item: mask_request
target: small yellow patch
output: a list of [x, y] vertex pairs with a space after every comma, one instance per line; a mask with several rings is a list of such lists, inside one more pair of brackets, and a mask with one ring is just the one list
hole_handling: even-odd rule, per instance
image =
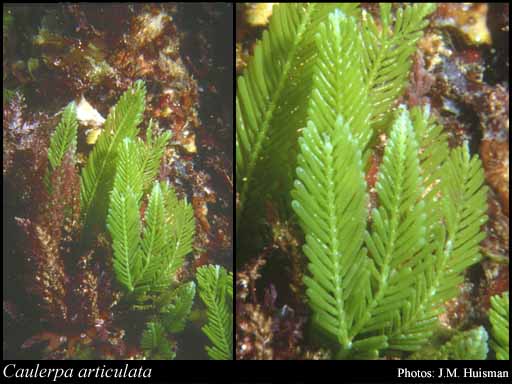
[[92, 145], [94, 145], [102, 131], [102, 129], [100, 128], [93, 128], [86, 131], [86, 140], [87, 144]]

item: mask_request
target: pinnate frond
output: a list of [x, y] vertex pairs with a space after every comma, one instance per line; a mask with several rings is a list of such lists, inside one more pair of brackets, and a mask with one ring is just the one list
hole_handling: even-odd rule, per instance
[[89, 157], [81, 176], [81, 196], [82, 218], [84, 225], [83, 239], [91, 240], [99, 227], [104, 224], [108, 208], [108, 197], [110, 193], [116, 170], [116, 158], [121, 144], [125, 138], [135, 138], [138, 132], [138, 126], [142, 120], [143, 112], [145, 108], [145, 100], [146, 90], [143, 82], [139, 80], [121, 96], [120, 100], [108, 115], [103, 131], [100, 135]]
[[[418, 146], [407, 110], [402, 110], [393, 125], [387, 142], [383, 159], [379, 171], [376, 186], [379, 207], [372, 210], [371, 221], [371, 232], [366, 233], [365, 242], [372, 260], [371, 268], [374, 281], [374, 294], [365, 316], [363, 332], [380, 331], [394, 327], [400, 322], [400, 315], [414, 296], [416, 279], [413, 270], [420, 262], [417, 256], [419, 250], [425, 243], [425, 218], [424, 205], [421, 201], [422, 185], [418, 155]], [[399, 345], [395, 342], [393, 348]]]
[[[483, 168], [477, 156], [470, 157], [468, 147], [465, 145], [452, 150], [440, 173], [440, 197], [437, 209], [441, 210], [442, 220], [431, 228], [432, 234], [431, 239], [422, 250], [422, 264], [416, 268], [417, 287], [414, 299], [401, 323], [390, 338], [401, 345], [400, 341], [426, 339], [430, 336], [437, 321], [437, 316], [444, 311], [444, 303], [458, 295], [460, 285], [464, 279], [463, 274], [464, 270], [480, 260], [479, 245], [485, 236], [480, 228], [487, 220], [486, 212], [487, 208], [486, 200], [487, 188], [484, 184]], [[420, 343], [410, 342], [410, 350], [417, 350]]]
[[140, 238], [140, 220], [138, 214], [138, 205], [135, 195], [132, 191], [122, 194], [116, 190], [112, 190], [111, 201], [107, 223], [108, 228], [111, 234], [114, 254], [113, 263], [115, 273], [118, 281], [130, 291], [134, 290], [136, 282], [140, 275], [141, 265], [141, 260], [139, 244]]
[[52, 188], [49, 184], [52, 173], [59, 167], [63, 160], [65, 155], [70, 151], [73, 157], [76, 150], [77, 142], [77, 132], [78, 124], [76, 118], [76, 106], [74, 102], [71, 102], [63, 111], [61, 120], [57, 126], [50, 140], [50, 145], [48, 149], [48, 156], [49, 164], [47, 172], [45, 176], [45, 183], [48, 191]]
[[165, 259], [163, 253], [165, 247], [171, 245], [165, 243], [164, 237], [165, 227], [165, 214], [163, 196], [159, 182], [155, 182], [151, 193], [145, 215], [145, 225], [141, 245], [143, 258], [141, 276], [139, 283], [141, 285], [149, 285], [154, 282], [158, 274], [165, 266]]
[[307, 289], [307, 294], [317, 324], [336, 338], [347, 349], [351, 343], [350, 329], [359, 322], [363, 314], [370, 294], [368, 259], [362, 246], [366, 219], [366, 187], [363, 171], [361, 152], [348, 124], [339, 116], [336, 121], [336, 125], [332, 127], [322, 126], [323, 121], [317, 121], [322, 129], [317, 128], [317, 122], [310, 121], [299, 140], [300, 152], [298, 158], [297, 179], [294, 184], [292, 206], [306, 235], [304, 251], [309, 261], [308, 268], [311, 274], [304, 279]]
[[484, 175], [481, 162], [477, 155], [470, 157], [468, 145], [464, 145], [451, 150], [449, 158], [442, 170], [442, 182], [441, 186], [442, 196], [441, 202], [443, 215], [445, 235], [442, 251], [438, 256], [436, 293], [433, 301], [438, 304], [455, 297], [458, 291], [457, 286], [463, 282], [463, 271], [480, 260], [480, 243], [485, 237], [485, 233], [481, 231], [481, 226], [485, 224], [488, 218], [486, 214], [487, 208], [487, 188], [484, 184]]
[[317, 121], [322, 120], [322, 124], [318, 124], [319, 130], [324, 126], [330, 130], [336, 123], [337, 116], [343, 116], [351, 128], [353, 134], [363, 149], [371, 136], [369, 121], [370, 117], [369, 98], [363, 77], [361, 64], [362, 48], [361, 39], [355, 18], [347, 15], [343, 12], [337, 9], [330, 14], [328, 22], [320, 24], [316, 37], [317, 55], [314, 67], [313, 85], [308, 112], [308, 118]]
[[112, 238], [112, 245], [114, 253], [113, 261], [114, 271], [119, 282], [130, 291], [134, 291], [137, 280], [141, 277], [142, 259], [140, 245], [140, 236], [141, 226], [139, 214], [139, 205], [142, 194], [142, 187], [141, 172], [138, 161], [138, 154], [137, 147], [131, 139], [125, 138], [120, 149], [117, 164], [117, 170], [112, 191], [110, 197], [110, 205], [107, 220], [107, 227]]
[[163, 253], [165, 264], [159, 274], [157, 279], [158, 283], [167, 286], [172, 280], [177, 270], [182, 266], [185, 256], [192, 251], [192, 245], [195, 234], [195, 225], [194, 212], [191, 204], [184, 200], [178, 200], [176, 193], [169, 184], [163, 182], [160, 184], [162, 192], [165, 210], [164, 237], [164, 241], [166, 245], [163, 249]]
[[233, 316], [231, 302], [229, 298], [228, 288], [232, 293], [233, 279], [233, 275], [221, 266], [215, 265], [210, 265], [201, 267], [197, 269], [197, 279], [199, 287], [199, 294], [207, 309], [208, 323], [202, 327], [203, 331], [214, 345], [205, 347], [210, 358], [216, 360], [229, 360], [232, 358], [233, 338], [232, 332]]

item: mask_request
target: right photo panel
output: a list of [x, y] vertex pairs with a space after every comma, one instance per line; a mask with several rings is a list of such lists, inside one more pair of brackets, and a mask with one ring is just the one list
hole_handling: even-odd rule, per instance
[[249, 360], [509, 360], [509, 148], [508, 21], [506, 4], [388, 3], [236, 3], [236, 190], [235, 359]]

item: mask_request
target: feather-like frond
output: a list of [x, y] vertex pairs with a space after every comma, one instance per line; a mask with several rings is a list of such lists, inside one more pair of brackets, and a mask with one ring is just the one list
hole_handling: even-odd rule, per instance
[[178, 200], [175, 191], [169, 184], [162, 182], [160, 185], [162, 192], [165, 210], [164, 237], [165, 246], [162, 253], [164, 257], [165, 263], [158, 275], [157, 282], [166, 287], [172, 280], [177, 270], [182, 266], [185, 256], [192, 251], [192, 245], [195, 232], [195, 225], [194, 212], [192, 206], [185, 200]]
[[418, 147], [408, 112], [402, 109], [392, 127], [378, 175], [376, 186], [379, 207], [372, 211], [372, 218], [371, 232], [366, 233], [365, 242], [372, 260], [371, 268], [374, 279], [374, 295], [367, 310], [363, 332], [382, 331], [387, 328], [396, 326], [400, 313], [412, 299], [415, 289], [414, 269], [420, 261], [417, 257], [418, 250], [425, 244], [425, 218], [424, 205], [421, 201], [422, 187], [418, 155]]
[[487, 220], [486, 212], [487, 208], [486, 199], [487, 187], [483, 185], [484, 177], [482, 165], [477, 156], [470, 157], [468, 147], [465, 145], [452, 150], [440, 173], [440, 197], [437, 203], [437, 209], [441, 211], [442, 220], [431, 228], [432, 235], [426, 237], [430, 240], [422, 250], [420, 258], [424, 261], [416, 268], [415, 274], [417, 281], [414, 299], [407, 309], [400, 324], [390, 337], [390, 345], [394, 345], [397, 349], [416, 350], [431, 336], [433, 328], [437, 322], [437, 316], [444, 311], [443, 303], [457, 296], [460, 285], [463, 281], [463, 271], [480, 260], [479, 245], [486, 234], [479, 229]]
[[360, 147], [364, 149], [371, 136], [371, 132], [369, 124], [370, 116], [369, 98], [363, 77], [361, 65], [362, 48], [360, 35], [355, 18], [346, 15], [341, 11], [337, 9], [329, 16], [328, 22], [320, 24], [316, 35], [317, 55], [314, 67], [313, 86], [308, 113], [309, 118], [314, 115], [315, 119], [323, 124], [316, 124], [321, 131], [325, 127], [331, 130], [335, 125], [338, 116], [343, 116], [351, 128], [353, 134], [359, 143]]
[[428, 23], [426, 17], [437, 8], [433, 3], [418, 3], [398, 9], [393, 22], [393, 15], [391, 11], [391, 3], [380, 3], [380, 27], [372, 16], [364, 11], [361, 27], [364, 46], [363, 63], [364, 72], [372, 107], [372, 113], [371, 124], [378, 127], [390, 117], [391, 105], [402, 92], [406, 84], [411, 64], [411, 56], [415, 49], [415, 45], [422, 35], [422, 31]]
[[164, 239], [165, 225], [165, 213], [163, 197], [159, 182], [155, 182], [151, 193], [145, 215], [145, 225], [141, 245], [143, 258], [140, 285], [149, 285], [154, 282], [157, 276], [165, 266], [165, 258], [163, 254], [164, 247], [171, 245], [165, 243]]
[[114, 253], [113, 264], [115, 273], [118, 281], [130, 291], [134, 290], [136, 282], [140, 275], [141, 261], [139, 245], [140, 237], [140, 222], [138, 214], [138, 206], [135, 195], [132, 191], [122, 194], [115, 190], [111, 193], [111, 202], [107, 224], [109, 230], [113, 239], [113, 249]]
[[139, 202], [142, 195], [142, 182], [138, 159], [138, 152], [135, 143], [126, 137], [119, 151], [117, 170], [113, 188], [110, 197], [110, 205], [107, 220], [107, 227], [111, 235], [114, 254], [113, 263], [114, 271], [119, 282], [130, 291], [134, 291], [137, 280], [141, 277], [142, 260], [140, 245], [140, 234], [141, 226], [139, 214]]
[[145, 97], [146, 93], [144, 82], [139, 80], [121, 96], [120, 100], [108, 115], [105, 126], [94, 147], [82, 172], [81, 179], [81, 209], [84, 226], [83, 239], [90, 240], [97, 232], [97, 228], [104, 225], [108, 207], [108, 199], [114, 178], [118, 150], [124, 138], [135, 138], [138, 132], [138, 126], [142, 119], [143, 112], [145, 108]]
[[77, 132], [78, 124], [76, 118], [76, 106], [74, 102], [69, 103], [63, 111], [62, 117], [53, 134], [50, 140], [50, 144], [48, 150], [48, 157], [49, 163], [47, 172], [45, 176], [45, 182], [48, 192], [51, 188], [50, 184], [49, 184], [52, 172], [59, 167], [67, 153], [71, 151], [73, 157], [77, 144]]
[[443, 167], [441, 189], [443, 198], [441, 199], [446, 237], [442, 254], [442, 270], [440, 265], [438, 270], [439, 284], [436, 288], [435, 302], [440, 303], [455, 296], [458, 291], [456, 286], [463, 281], [462, 273], [466, 268], [480, 260], [480, 243], [487, 235], [480, 229], [487, 221], [487, 193], [488, 189], [484, 184], [484, 174], [481, 162], [477, 155], [470, 157], [468, 145], [464, 145], [451, 150], [449, 159]]
[[203, 331], [214, 345], [205, 347], [210, 358], [216, 360], [229, 360], [232, 358], [233, 330], [233, 317], [232, 308], [230, 303], [228, 290], [233, 288], [233, 275], [221, 266], [215, 265], [210, 265], [197, 268], [197, 278], [199, 289], [199, 294], [207, 309], [208, 323], [202, 327]]
[[351, 343], [352, 336], [349, 331], [358, 323], [365, 312], [370, 293], [368, 259], [362, 246], [366, 220], [366, 186], [363, 171], [361, 150], [348, 125], [339, 115], [334, 126], [323, 126], [323, 120], [309, 121], [299, 141], [300, 151], [298, 158], [297, 179], [294, 184], [292, 207], [298, 216], [306, 237], [304, 252], [308, 258], [311, 277], [305, 277], [308, 298], [314, 312], [315, 320], [321, 327], [337, 338], [342, 345], [348, 348]]
[[495, 351], [497, 360], [509, 360], [509, 293], [506, 292], [501, 295], [496, 295], [491, 298], [491, 308], [489, 313], [489, 317], [492, 327], [492, 334], [491, 347]]

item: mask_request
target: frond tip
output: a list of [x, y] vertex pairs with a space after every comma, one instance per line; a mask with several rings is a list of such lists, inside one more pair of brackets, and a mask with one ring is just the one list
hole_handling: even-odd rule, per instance
[[411, 55], [415, 51], [417, 42], [422, 35], [424, 29], [428, 23], [427, 16], [437, 8], [434, 3], [422, 3], [410, 5], [397, 10], [394, 21], [392, 24], [391, 3], [380, 3], [381, 17], [381, 28], [371, 15], [365, 13], [361, 27], [364, 48], [363, 53], [363, 68], [372, 107], [372, 115], [371, 122], [373, 126], [378, 126], [385, 122], [391, 116], [390, 107], [405, 87], [411, 64]]
[[206, 346], [207, 352], [211, 359], [218, 360], [230, 360], [232, 357], [232, 331], [233, 317], [231, 305], [232, 292], [233, 288], [233, 275], [221, 266], [215, 265], [211, 265], [201, 267], [197, 269], [197, 278], [200, 296], [207, 308], [208, 322], [202, 329], [214, 346]]
[[156, 177], [161, 164], [161, 160], [164, 154], [165, 148], [172, 135], [168, 130], [155, 138], [153, 138], [153, 123], [151, 119], [146, 132], [146, 142], [141, 144], [142, 161], [144, 192], [151, 188], [154, 178]]
[[[309, 300], [315, 314], [315, 320], [324, 329], [336, 337], [343, 346], [348, 347], [351, 343], [350, 329], [359, 322], [368, 298], [368, 261], [365, 250], [362, 249], [364, 230], [366, 223], [366, 189], [361, 154], [357, 140], [353, 138], [348, 125], [339, 116], [334, 127], [322, 127], [326, 132], [321, 133], [316, 123], [310, 120], [299, 141], [300, 153], [298, 158], [297, 179], [294, 185], [292, 206], [299, 218], [306, 237], [304, 252], [308, 258], [311, 277], [304, 277]], [[351, 300], [344, 300], [349, 297], [355, 298]], [[354, 292], [363, 292], [355, 296]]]
[[330, 14], [328, 22], [321, 24], [315, 40], [318, 53], [314, 64], [313, 85], [313, 90], [309, 101], [308, 118], [316, 123], [321, 132], [334, 126], [338, 116], [342, 116], [349, 125], [353, 136], [359, 140], [360, 147], [364, 149], [372, 134], [369, 124], [370, 116], [370, 107], [368, 91], [366, 88], [361, 66], [362, 47], [360, 34], [357, 25], [356, 19], [347, 15], [338, 9]]

